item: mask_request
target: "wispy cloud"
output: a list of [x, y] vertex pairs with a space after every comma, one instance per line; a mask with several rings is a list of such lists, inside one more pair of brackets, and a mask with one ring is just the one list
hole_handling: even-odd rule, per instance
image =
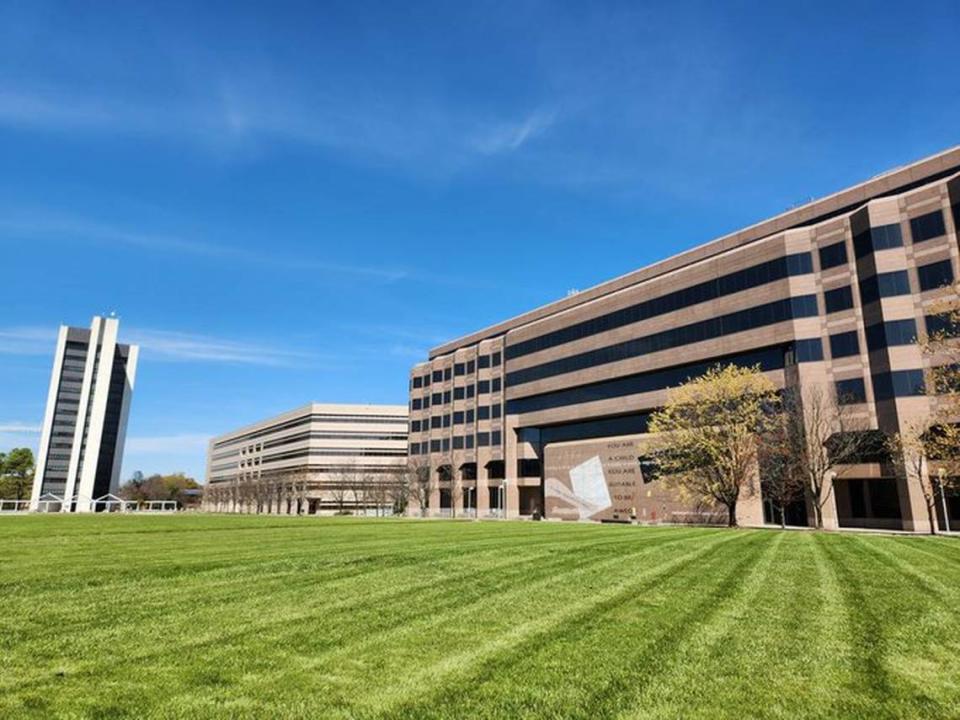
[[130, 437], [126, 439], [125, 451], [130, 453], [145, 454], [172, 454], [201, 451], [205, 451], [212, 435], [195, 433], [180, 434], [159, 436], [150, 436]]
[[131, 328], [125, 335], [125, 340], [141, 346], [143, 355], [153, 360], [213, 362], [281, 367], [292, 367], [309, 365], [314, 356], [309, 353], [270, 345], [244, 342], [205, 335], [172, 331]]
[[12, 213], [0, 220], [0, 233], [16, 237], [62, 242], [66, 239], [85, 242], [119, 244], [165, 254], [191, 255], [238, 262], [263, 268], [271, 268], [292, 271], [358, 276], [370, 280], [386, 282], [398, 281], [409, 275], [406, 269], [371, 265], [331, 263], [306, 256], [296, 258], [274, 252], [264, 253], [245, 248], [190, 239], [173, 235], [141, 233], [80, 218], [59, 216], [55, 213], [37, 213], [30, 215]]
[[43, 355], [52, 354], [55, 347], [57, 332], [56, 328], [40, 327], [14, 327], [10, 328], [0, 328], [0, 354], [23, 355]]
[[12, 421], [14, 422], [0, 422], [0, 433], [19, 434], [36, 434], [40, 433], [41, 429], [40, 425], [23, 422]]
[[[142, 347], [142, 358], [152, 361], [193, 362], [206, 362], [277, 367], [302, 367], [314, 365], [321, 357], [317, 354], [264, 343], [255, 343], [195, 333], [131, 327], [124, 328], [122, 340]], [[57, 333], [56, 329], [37, 326], [28, 327], [0, 328], [0, 353], [15, 355], [53, 355]]]
[[555, 113], [551, 112], [538, 111], [517, 122], [511, 123], [505, 123], [485, 130], [483, 134], [472, 139], [472, 146], [483, 155], [496, 155], [515, 151], [529, 141], [542, 134], [554, 123]]

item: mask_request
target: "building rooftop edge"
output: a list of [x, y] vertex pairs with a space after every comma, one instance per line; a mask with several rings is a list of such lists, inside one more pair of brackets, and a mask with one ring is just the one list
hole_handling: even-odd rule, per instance
[[242, 434], [255, 429], [299, 416], [321, 412], [336, 414], [356, 414], [363, 412], [374, 414], [381, 414], [385, 416], [397, 414], [407, 416], [409, 412], [408, 406], [404, 404], [367, 404], [323, 403], [311, 402], [246, 425], [210, 438], [210, 444], [220, 442], [233, 436]]
[[754, 242], [797, 226], [818, 222], [823, 215], [842, 214], [847, 206], [866, 203], [872, 198], [936, 175], [960, 165], [960, 145], [956, 145], [940, 152], [877, 174], [866, 180], [745, 227], [593, 286], [574, 295], [549, 302], [508, 319], [454, 339], [433, 348], [428, 352], [428, 360], [416, 364], [417, 367], [439, 356], [448, 354], [462, 347], [498, 336], [523, 325], [587, 303], [608, 294]]

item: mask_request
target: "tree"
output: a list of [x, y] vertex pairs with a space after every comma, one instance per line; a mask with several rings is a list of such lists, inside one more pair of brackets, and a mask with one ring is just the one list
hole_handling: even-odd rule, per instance
[[654, 451], [667, 483], [679, 488], [681, 493], [699, 502], [714, 502], [727, 508], [729, 526], [736, 526], [737, 503], [744, 489], [752, 489], [758, 461], [758, 438], [769, 429], [773, 409], [777, 403], [777, 394], [771, 381], [757, 367], [748, 368], [730, 365], [713, 367], [704, 374], [670, 390], [665, 406], [652, 414], [649, 425], [650, 432], [661, 435]]
[[843, 404], [831, 393], [826, 392], [821, 384], [793, 387], [784, 392], [782, 400], [782, 420], [784, 424], [783, 451], [789, 455], [803, 483], [805, 495], [813, 508], [816, 528], [823, 528], [823, 509], [830, 500], [833, 492], [834, 468], [855, 462], [869, 449], [874, 439], [867, 431], [865, 421], [857, 420], [848, 409], [848, 405]]
[[433, 477], [429, 464], [421, 460], [411, 460], [406, 467], [399, 471], [402, 483], [405, 487], [407, 498], [414, 500], [418, 506], [421, 517], [425, 517], [431, 494], [434, 488]]
[[6, 487], [4, 493], [13, 496], [9, 499], [24, 500], [28, 493], [28, 488], [32, 485], [35, 469], [35, 462], [32, 450], [28, 448], [14, 448], [7, 454], [0, 457], [0, 477], [4, 478]]
[[791, 450], [789, 440], [789, 425], [784, 414], [778, 414], [773, 420], [769, 429], [760, 437], [759, 454], [759, 466], [762, 478], [761, 487], [763, 497], [771, 502], [778, 512], [782, 529], [786, 527], [786, 510], [790, 505], [804, 497], [805, 484], [800, 466]]
[[347, 514], [345, 507], [348, 496], [354, 483], [353, 477], [354, 471], [352, 467], [347, 466], [341, 468], [332, 474], [330, 491], [337, 506], [337, 515], [343, 515]]
[[933, 304], [928, 310], [928, 327], [934, 326], [933, 332], [919, 336], [918, 341], [922, 352], [930, 358], [933, 366], [929, 372], [929, 389], [935, 397], [935, 410], [931, 419], [931, 427], [936, 424], [936, 432], [928, 434], [928, 441], [934, 443], [939, 458], [960, 459], [960, 427], [956, 424], [960, 416], [960, 282], [951, 295]]
[[142, 473], [138, 471], [125, 483], [118, 489], [118, 494], [121, 498], [138, 502], [166, 500], [175, 500], [180, 506], [184, 504], [183, 490], [194, 490], [201, 487], [195, 480], [181, 472], [166, 475], [154, 474], [144, 479]]
[[888, 448], [896, 472], [909, 483], [916, 483], [924, 498], [931, 534], [937, 534], [936, 503], [936, 490], [927, 469], [927, 459], [932, 448], [930, 447], [931, 429], [928, 420], [916, 420], [905, 425], [902, 431], [888, 438]]

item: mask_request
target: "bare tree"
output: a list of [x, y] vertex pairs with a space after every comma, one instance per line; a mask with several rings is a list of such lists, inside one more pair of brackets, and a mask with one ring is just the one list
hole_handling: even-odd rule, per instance
[[925, 502], [931, 534], [937, 534], [936, 500], [936, 489], [928, 471], [927, 461], [931, 451], [935, 454], [935, 441], [932, 436], [936, 431], [927, 420], [916, 420], [906, 424], [902, 432], [888, 438], [888, 447], [895, 470], [904, 479], [909, 483], [915, 483], [921, 491]]
[[354, 482], [353, 476], [355, 471], [353, 467], [349, 466], [343, 466], [330, 475], [330, 482], [329, 486], [330, 492], [337, 506], [336, 514], [341, 515], [347, 514], [346, 505], [351, 492]]
[[433, 475], [429, 464], [421, 460], [411, 460], [406, 467], [398, 472], [402, 483], [406, 489], [406, 496], [417, 504], [421, 517], [426, 516], [430, 497], [434, 488]]
[[777, 415], [767, 432], [761, 436], [758, 453], [760, 470], [762, 479], [761, 488], [763, 497], [771, 502], [779, 514], [781, 527], [786, 528], [786, 509], [796, 501], [803, 499], [805, 486], [803, 473], [800, 466], [791, 450], [788, 440], [789, 426], [786, 418], [782, 415]]
[[847, 406], [818, 384], [791, 388], [783, 394], [782, 407], [785, 452], [789, 454], [803, 483], [804, 492], [814, 511], [816, 528], [823, 528], [823, 510], [832, 497], [834, 477], [840, 473], [835, 469], [856, 462], [871, 446], [873, 439], [867, 431], [866, 421], [853, 417]]

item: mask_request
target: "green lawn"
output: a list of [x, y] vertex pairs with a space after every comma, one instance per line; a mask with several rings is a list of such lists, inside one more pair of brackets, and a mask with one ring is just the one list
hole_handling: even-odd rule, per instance
[[684, 528], [645, 528], [575, 524], [195, 516], [0, 517], [0, 717], [275, 718], [283, 717], [646, 718], [959, 718], [960, 709], [960, 541], [953, 539]]

